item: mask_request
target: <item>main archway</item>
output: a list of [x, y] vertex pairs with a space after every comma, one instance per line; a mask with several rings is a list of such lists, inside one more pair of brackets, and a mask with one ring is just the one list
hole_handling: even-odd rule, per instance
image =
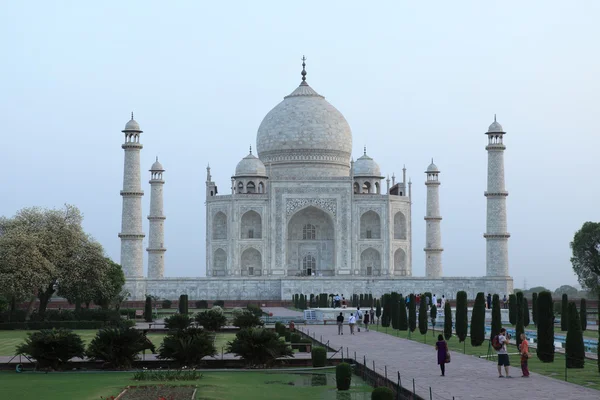
[[309, 206], [295, 213], [289, 221], [287, 227], [287, 244], [286, 248], [287, 276], [304, 276], [309, 274], [313, 276], [333, 276], [335, 272], [335, 230], [333, 220], [329, 214], [315, 206]]

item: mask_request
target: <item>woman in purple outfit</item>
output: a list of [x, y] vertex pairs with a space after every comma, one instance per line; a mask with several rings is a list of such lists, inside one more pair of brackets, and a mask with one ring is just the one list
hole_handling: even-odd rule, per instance
[[439, 334], [435, 347], [437, 351], [437, 355], [438, 365], [440, 365], [441, 372], [441, 376], [445, 376], [445, 364], [447, 361], [448, 349], [447, 342], [444, 340], [443, 335]]

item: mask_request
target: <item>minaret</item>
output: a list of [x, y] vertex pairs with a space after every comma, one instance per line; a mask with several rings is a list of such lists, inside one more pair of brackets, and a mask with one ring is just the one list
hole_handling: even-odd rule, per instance
[[426, 246], [424, 249], [426, 256], [426, 278], [442, 278], [442, 255], [443, 249], [441, 246], [441, 231], [440, 227], [442, 218], [440, 215], [439, 198], [439, 185], [440, 187], [439, 175], [440, 171], [434, 163], [432, 158], [431, 163], [427, 169], [426, 173], [427, 177], [425, 184], [427, 188], [427, 203], [425, 220], [426, 222]]
[[488, 167], [487, 190], [484, 194], [487, 199], [487, 217], [486, 232], [484, 236], [486, 239], [486, 276], [508, 276], [508, 239], [510, 236], [507, 230], [506, 197], [509, 195], [505, 188], [504, 167], [504, 153], [505, 147], [503, 143], [503, 137], [505, 133], [502, 127], [496, 120], [496, 116], [494, 116], [494, 122], [490, 125], [486, 134], [488, 137], [488, 145], [485, 147], [488, 152]]
[[164, 246], [164, 222], [166, 218], [163, 212], [163, 188], [164, 184], [163, 175], [164, 170], [157, 157], [150, 170], [151, 174], [151, 178], [149, 182], [151, 186], [150, 203], [150, 213], [147, 217], [149, 221], [149, 241], [147, 250], [148, 254], [148, 279], [160, 279], [164, 277], [164, 257], [166, 250]]
[[141, 130], [139, 124], [132, 118], [134, 113], [122, 132], [125, 134], [125, 141], [122, 147], [124, 151], [124, 168], [123, 189], [120, 193], [123, 199], [122, 216], [122, 226], [120, 235], [121, 241], [121, 264], [125, 277], [143, 277], [143, 240], [145, 236], [142, 229], [142, 211], [141, 202], [143, 194], [141, 187], [140, 164], [140, 151], [143, 147], [140, 141]]

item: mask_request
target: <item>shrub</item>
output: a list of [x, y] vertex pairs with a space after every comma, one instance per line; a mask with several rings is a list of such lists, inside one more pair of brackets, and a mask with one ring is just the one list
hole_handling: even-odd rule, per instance
[[277, 332], [280, 336], [284, 336], [286, 328], [284, 324], [278, 321], [278, 322], [275, 323], [275, 332]]
[[402, 331], [407, 331], [408, 329], [408, 319], [406, 306], [404, 297], [401, 295], [399, 296], [399, 300], [398, 315], [399, 313], [398, 322], [398, 329]]
[[516, 325], [517, 317], [517, 299], [515, 294], [510, 294], [509, 297], [509, 321], [511, 325]]
[[534, 325], [538, 326], [537, 325], [537, 313], [538, 315], [537, 307], [538, 293], [536, 292], [535, 291], [532, 295], [532, 317]]
[[238, 327], [242, 329], [247, 328], [260, 326], [264, 325], [260, 318], [251, 312], [246, 310], [240, 314], [234, 317], [233, 321], [233, 325]]
[[179, 299], [178, 309], [181, 314], [188, 314], [188, 295], [182, 294]]
[[[377, 299], [376, 301], [376, 305], [375, 314], [378, 320], [378, 322], [381, 316], [381, 304], [380, 299]], [[404, 307], [404, 303], [402, 303], [401, 306]]]
[[144, 317], [146, 322], [151, 322], [153, 321], [152, 304], [152, 298], [149, 296], [146, 297], [145, 306]]
[[301, 335], [297, 333], [291, 333], [290, 336], [290, 341], [292, 349], [297, 349], [299, 346], [296, 344], [300, 343], [301, 337]]
[[205, 300], [199, 300], [195, 302], [195, 305], [197, 309], [208, 309], [208, 302]]
[[371, 400], [394, 400], [394, 392], [390, 389], [386, 387], [378, 387], [373, 390], [373, 391], [371, 395]]
[[467, 334], [468, 319], [467, 312], [467, 293], [464, 291], [460, 291], [457, 293], [456, 308], [456, 320], [455, 325], [456, 335], [459, 339], [459, 342], [462, 342], [466, 340]]
[[381, 323], [382, 327], [389, 327], [391, 322], [391, 298], [390, 300], [391, 295], [389, 294], [384, 294], [382, 298], [383, 304], [383, 314], [381, 319]]
[[196, 314], [195, 318], [196, 322], [207, 330], [212, 331], [216, 331], [222, 328], [226, 323], [227, 319], [220, 309], [215, 310], [215, 308], [211, 309]]
[[195, 366], [201, 363], [203, 357], [208, 356], [213, 356], [217, 353], [214, 344], [214, 336], [203, 329], [192, 327], [183, 330], [172, 332], [165, 336], [159, 350], [158, 359], [169, 359], [173, 360], [181, 366]]
[[[204, 376], [200, 372], [194, 369], [189, 370], [185, 369], [173, 370], [145, 370], [139, 370], [134, 373], [133, 380], [140, 381], [158, 381], [162, 382], [167, 381], [191, 381], [200, 379]], [[113, 397], [109, 399], [115, 399]], [[162, 397], [160, 398], [164, 399], [166, 398]]]
[[344, 362], [336, 365], [336, 385], [337, 389], [342, 391], [349, 390], [351, 384], [351, 380], [352, 372], [350, 364]]
[[499, 334], [502, 327], [501, 316], [501, 312], [500, 299], [498, 294], [494, 294], [492, 302], [492, 312], [491, 331], [490, 340], [492, 340], [495, 336]]
[[306, 338], [302, 338], [299, 343], [301, 343], [302, 344], [298, 346], [298, 350], [301, 352], [309, 352], [312, 344], [314, 342], [310, 339]]
[[585, 358], [585, 349], [583, 339], [583, 335], [581, 325], [575, 302], [571, 302], [569, 305], [568, 316], [569, 314], [569, 325], [566, 340], [565, 352], [566, 356], [566, 368], [584, 368]]
[[414, 332], [416, 328], [416, 298], [414, 294], [410, 294], [409, 301], [409, 310], [408, 319], [410, 332]]
[[284, 342], [280, 340], [278, 335], [273, 331], [262, 328], [248, 328], [240, 330], [236, 335], [236, 338], [228, 343], [227, 351], [239, 356], [243, 359], [250, 365], [271, 365], [278, 357], [293, 357], [292, 349]]
[[530, 319], [529, 306], [528, 301], [526, 297], [523, 297], [523, 323], [524, 327], [528, 327], [530, 323]]
[[537, 301], [537, 337], [538, 341], [536, 350], [538, 358], [545, 363], [554, 361], [554, 326], [553, 303], [552, 296], [549, 291], [544, 291], [539, 293]]
[[298, 307], [300, 310], [305, 310], [306, 308], [306, 299], [304, 295], [305, 294], [300, 294], [299, 298], [299, 302]]
[[224, 314], [224, 311], [222, 307], [217, 305], [214, 305], [211, 309], [212, 311], [217, 312], [223, 314]]
[[519, 291], [517, 294], [517, 300], [516, 323], [516, 343], [518, 347], [521, 343], [521, 333], [524, 333], [524, 315], [523, 313], [524, 309], [523, 292]]
[[165, 328], [171, 330], [183, 330], [187, 328], [192, 324], [193, 320], [188, 314], [174, 314], [164, 319], [165, 324]]
[[60, 329], [42, 330], [38, 332], [28, 333], [28, 337], [17, 348], [17, 354], [25, 355], [36, 360], [40, 367], [45, 368], [59, 369], [63, 366], [71, 359], [75, 357], [83, 358], [85, 353], [84, 343], [79, 335], [67, 329], [61, 328]]
[[286, 329], [285, 333], [284, 334], [284, 338], [285, 342], [291, 343], [291, 337], [292, 333], [288, 330], [290, 329]]
[[427, 303], [426, 298], [423, 298], [420, 303], [418, 320], [418, 324], [419, 330], [422, 335], [426, 334], [428, 330], [428, 324]]
[[119, 368], [130, 368], [133, 362], [138, 359], [138, 353], [149, 348], [154, 354], [155, 350], [154, 345], [146, 338], [142, 331], [131, 328], [107, 328], [99, 331], [88, 346], [87, 355], [92, 361], [102, 360], [114, 367]]
[[226, 303], [222, 300], [217, 300], [213, 302], [213, 306], [217, 306], [223, 308], [224, 308], [225, 304]]
[[258, 317], [260, 317], [264, 314], [262, 310], [258, 305], [254, 304], [248, 304], [247, 306], [247, 310], [251, 312]]
[[234, 307], [231, 312], [234, 318], [239, 315], [241, 315], [244, 311], [245, 310], [240, 307]]
[[294, 308], [299, 309], [299, 294], [295, 294], [294, 297]]
[[390, 312], [392, 329], [399, 329], [399, 306], [400, 308], [399, 301], [401, 296], [396, 292], [392, 292], [390, 296]]
[[587, 313], [586, 300], [585, 298], [581, 298], [580, 303], [580, 319], [582, 331], [585, 331], [587, 328]]
[[453, 332], [452, 321], [452, 316], [450, 302], [446, 301], [444, 305], [444, 336], [446, 340], [449, 340], [452, 336]]
[[161, 304], [163, 309], [170, 309], [172, 305], [172, 301], [167, 299], [164, 299]]
[[561, 331], [567, 331], [569, 327], [568, 318], [569, 320], [569, 310], [568, 297], [566, 293], [565, 292], [562, 296], [561, 319]]
[[327, 358], [327, 351], [325, 347], [313, 347], [311, 351], [312, 365], [314, 367], [324, 367], [326, 366]]

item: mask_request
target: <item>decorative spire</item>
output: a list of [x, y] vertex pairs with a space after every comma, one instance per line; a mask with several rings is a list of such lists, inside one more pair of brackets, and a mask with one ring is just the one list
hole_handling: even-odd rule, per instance
[[303, 61], [302, 66], [303, 68], [301, 73], [302, 77], [302, 81], [301, 83], [302, 85], [306, 85], [306, 77], [307, 73], [305, 69], [306, 65], [305, 63], [306, 59], [306, 58], [303, 54], [302, 61]]
[[434, 164], [434, 160], [432, 156], [431, 160], [431, 164]]
[[494, 114], [494, 122], [498, 122], [496, 120], [496, 114]]
[[156, 156], [156, 162], [158, 162], [158, 156]]
[[134, 120], [134, 114], [132, 110], [131, 115], [131, 120]]
[[252, 155], [252, 147], [250, 144], [249, 149], [249, 154]]
[[366, 146], [364, 146], [364, 155], [366, 155]]

